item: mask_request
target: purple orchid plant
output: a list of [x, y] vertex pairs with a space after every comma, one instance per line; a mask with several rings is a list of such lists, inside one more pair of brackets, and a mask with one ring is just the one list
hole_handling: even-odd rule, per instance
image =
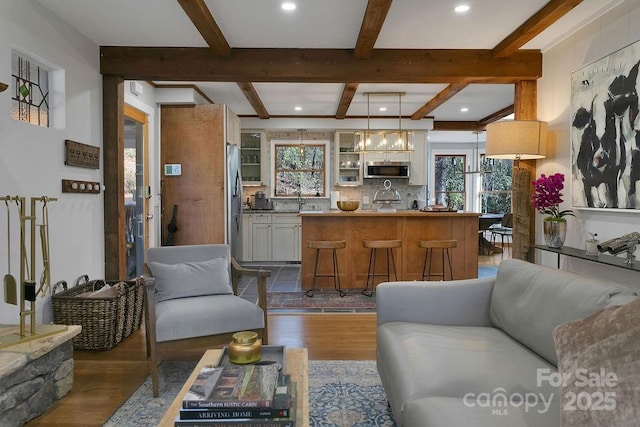
[[559, 204], [563, 202], [561, 190], [564, 188], [564, 174], [558, 173], [548, 176], [541, 174], [540, 178], [532, 182], [534, 191], [531, 198], [534, 208], [540, 213], [550, 215], [544, 220], [553, 221], [564, 221], [564, 216], [575, 216], [571, 210], [559, 210]]

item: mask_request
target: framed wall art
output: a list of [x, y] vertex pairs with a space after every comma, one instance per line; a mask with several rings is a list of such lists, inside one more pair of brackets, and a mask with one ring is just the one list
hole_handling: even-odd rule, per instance
[[574, 72], [571, 77], [571, 150], [572, 206], [577, 207], [640, 210], [640, 123], [638, 85], [638, 73], [640, 65], [640, 40]]

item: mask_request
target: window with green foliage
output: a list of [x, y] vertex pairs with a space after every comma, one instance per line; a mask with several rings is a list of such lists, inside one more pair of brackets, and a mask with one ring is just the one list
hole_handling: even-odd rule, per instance
[[513, 164], [512, 160], [486, 158], [483, 154], [482, 159], [482, 176], [482, 189], [480, 193], [481, 209], [481, 213], [507, 213], [511, 212], [512, 168]]
[[435, 203], [443, 205], [451, 209], [460, 210], [464, 210], [465, 206], [466, 193], [465, 184], [465, 175], [463, 174], [466, 157], [465, 155], [435, 155]]
[[326, 166], [327, 144], [280, 144], [276, 143], [274, 149], [274, 157], [275, 161], [274, 168], [275, 177], [274, 196], [279, 197], [316, 196], [322, 197], [326, 195], [325, 185], [326, 177]]

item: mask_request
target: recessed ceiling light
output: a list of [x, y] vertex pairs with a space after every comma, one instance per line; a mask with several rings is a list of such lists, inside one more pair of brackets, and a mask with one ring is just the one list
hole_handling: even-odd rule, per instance
[[467, 107], [463, 107], [459, 110], [462, 112], [468, 112], [469, 109]]
[[381, 107], [380, 106], [379, 111], [387, 111], [387, 108], [385, 107]]
[[454, 11], [457, 13], [463, 13], [469, 11], [470, 8], [469, 5], [463, 4], [464, 5], [459, 5], [455, 7]]
[[302, 109], [302, 107], [298, 106], [296, 106], [294, 107], [295, 111], [301, 111]]
[[296, 9], [296, 4], [292, 2], [285, 2], [281, 4], [281, 8], [286, 11], [292, 11]]

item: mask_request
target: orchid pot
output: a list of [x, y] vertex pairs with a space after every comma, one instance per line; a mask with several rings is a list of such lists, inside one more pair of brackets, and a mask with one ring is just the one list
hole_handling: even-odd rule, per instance
[[567, 222], [565, 218], [548, 217], [544, 219], [543, 225], [544, 237], [546, 245], [552, 248], [561, 248], [566, 240]]

